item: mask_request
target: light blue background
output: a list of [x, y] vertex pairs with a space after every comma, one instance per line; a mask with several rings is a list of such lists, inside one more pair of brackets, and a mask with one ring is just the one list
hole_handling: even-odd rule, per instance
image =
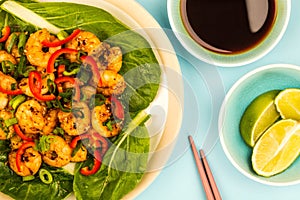
[[[228, 68], [214, 67], [197, 60], [193, 66], [180, 57], [179, 60], [184, 80], [186, 80], [185, 87], [191, 88], [196, 96], [194, 97], [185, 91], [185, 109], [182, 127], [180, 132], [179, 143], [174, 149], [184, 150], [181, 155], [176, 161], [164, 168], [158, 177], [143, 193], [138, 196], [137, 200], [150, 200], [157, 199], [162, 200], [201, 199], [205, 200], [205, 196], [190, 149], [183, 149], [182, 144], [186, 145], [187, 139], [187, 135], [192, 131], [196, 131], [195, 141], [198, 148], [202, 146], [203, 134], [211, 130], [216, 131], [218, 126], [216, 118], [217, 111], [215, 111], [211, 104], [211, 96], [216, 97], [216, 94], [211, 94], [208, 89], [215, 76], [207, 77], [207, 74], [218, 72], [223, 82], [224, 89], [217, 98], [215, 107], [217, 107], [224, 97], [224, 93], [228, 91], [233, 84], [244, 74], [258, 67], [274, 63], [286, 63], [300, 65], [300, 12], [296, 9], [300, 8], [300, 0], [292, 0], [292, 6], [291, 15], [288, 27], [282, 39], [276, 47], [267, 55], [261, 59], [251, 64], [242, 67]], [[289, 200], [300, 199], [300, 185], [281, 187], [267, 186], [253, 181], [247, 178], [234, 168], [223, 152], [220, 142], [218, 140], [216, 144], [209, 152], [207, 158], [213, 172], [222, 197], [226, 200], [254, 200], [267, 199], [278, 200]], [[170, 29], [167, 12], [167, 0], [137, 0], [158, 22], [164, 28]], [[171, 40], [177, 52], [181, 55], [188, 56], [190, 61], [193, 57], [185, 51], [177, 40], [173, 38]], [[196, 118], [199, 118], [199, 122], [196, 128], [194, 123], [196, 119], [190, 120], [191, 113], [195, 114], [195, 110], [198, 112]], [[193, 99], [197, 99], [197, 105], [193, 103]], [[213, 128], [209, 129], [210, 122]], [[188, 98], [192, 98], [191, 102]]]

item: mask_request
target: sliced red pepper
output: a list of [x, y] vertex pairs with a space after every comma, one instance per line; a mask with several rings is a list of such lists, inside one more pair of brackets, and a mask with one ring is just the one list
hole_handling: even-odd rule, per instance
[[11, 90], [7, 90], [3, 88], [0, 86], [0, 92], [10, 95], [18, 95], [23, 94], [23, 91], [21, 89]]
[[57, 72], [58, 76], [58, 77], [62, 77], [63, 75], [64, 70], [65, 72], [65, 65], [59, 65], [58, 68]]
[[69, 53], [70, 54], [74, 53], [78, 53], [78, 50], [67, 48], [64, 48], [60, 49], [56, 51], [50, 56], [47, 67], [47, 73], [53, 73], [55, 69], [54, 68], [55, 60], [61, 55], [65, 53]]
[[77, 145], [78, 141], [89, 138], [91, 138], [90, 134], [83, 134], [78, 136], [77, 136], [73, 138], [69, 146], [72, 148], [75, 148]]
[[42, 84], [42, 79], [40, 73], [36, 71], [31, 71], [29, 74], [29, 87], [31, 92], [34, 96], [37, 99], [43, 101], [50, 101], [55, 99], [56, 98], [54, 94], [47, 95], [43, 95], [41, 94]]
[[82, 56], [80, 57], [82, 61], [83, 62], [91, 66], [91, 68], [93, 75], [95, 75], [97, 82], [98, 80], [98, 85], [102, 85], [102, 82], [99, 70], [96, 62], [93, 58], [94, 57], [88, 56]]
[[18, 124], [14, 124], [13, 126], [14, 130], [19, 137], [20, 135], [21, 139], [22, 139], [26, 141], [35, 141], [33, 139], [28, 137], [23, 133]]
[[108, 149], [109, 147], [108, 141], [102, 136], [98, 133], [96, 132], [95, 131], [92, 135], [94, 139], [95, 138], [97, 142], [98, 140], [101, 144], [97, 146], [97, 145], [96, 143], [96, 147], [101, 147], [101, 155], [104, 156], [104, 155]]
[[69, 82], [74, 85], [75, 90], [74, 99], [76, 101], [80, 101], [80, 89], [79, 85], [76, 80], [77, 79], [75, 79], [71, 77], [65, 76], [61, 76], [63, 77], [60, 77], [56, 79], [55, 78], [55, 82], [54, 80], [55, 84], [57, 84], [57, 85], [64, 82]]
[[26, 149], [30, 147], [34, 147], [35, 145], [35, 143], [33, 142], [27, 142], [23, 144], [22, 145], [17, 151], [16, 156], [16, 165], [19, 172], [21, 171], [22, 155], [24, 154]]
[[114, 96], [112, 96], [111, 99], [112, 105], [111, 107], [113, 115], [117, 117], [119, 119], [124, 119], [124, 109], [120, 101]]
[[71, 77], [65, 76], [57, 78], [54, 80], [55, 84], [58, 84], [66, 82], [71, 82], [69, 83], [74, 84], [75, 83], [75, 79]]
[[66, 38], [62, 40], [58, 41], [52, 42], [46, 40], [42, 41], [42, 45], [46, 46], [47, 47], [57, 47], [62, 45], [70, 41], [74, 38], [79, 34], [81, 30], [79, 29], [77, 29], [73, 31], [71, 35], [70, 35]]
[[95, 174], [99, 169], [100, 169], [102, 160], [100, 152], [96, 150], [94, 153], [94, 164], [92, 168], [92, 169], [87, 168], [89, 167], [84, 167], [80, 169], [80, 173], [83, 175], [87, 176]]
[[8, 38], [10, 34], [10, 28], [11, 27], [7, 26], [3, 28], [2, 31], [2, 37], [0, 38], [0, 42], [5, 42]]

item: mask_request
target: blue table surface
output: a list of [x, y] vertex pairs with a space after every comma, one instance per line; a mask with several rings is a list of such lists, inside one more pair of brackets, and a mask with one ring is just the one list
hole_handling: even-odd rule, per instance
[[[217, 131], [218, 122], [217, 121], [218, 109], [226, 93], [235, 82], [244, 74], [258, 67], [274, 63], [286, 63], [300, 65], [300, 13], [296, 9], [300, 7], [300, 1], [293, 0], [290, 20], [286, 31], [282, 39], [271, 52], [256, 62], [244, 66], [231, 68], [225, 68], [212, 66], [196, 59], [186, 51], [174, 37], [170, 37], [176, 53], [178, 57], [184, 81], [185, 93], [184, 115], [179, 137], [179, 141], [174, 150], [176, 154], [151, 185], [135, 199], [139, 200], [166, 199], [178, 200], [185, 199], [205, 199], [205, 194], [201, 184], [193, 158], [192, 153], [187, 144], [187, 135], [196, 131], [195, 141], [198, 148], [203, 147], [207, 152], [207, 158], [215, 177], [218, 186], [223, 199], [228, 200], [242, 199], [247, 200], [259, 199], [286, 200], [299, 199], [300, 185], [281, 187], [269, 186], [258, 183], [242, 175], [230, 162], [225, 155], [223, 151], [219, 140], [206, 146], [202, 142], [204, 135], [212, 131]], [[164, 28], [170, 31], [170, 26], [167, 11], [167, 0], [137, 0], [157, 21]]]

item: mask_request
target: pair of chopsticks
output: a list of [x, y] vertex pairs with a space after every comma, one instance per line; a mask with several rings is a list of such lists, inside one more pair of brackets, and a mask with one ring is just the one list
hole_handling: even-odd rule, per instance
[[191, 148], [193, 152], [194, 157], [202, 183], [206, 194], [207, 200], [220, 200], [222, 199], [216, 184], [209, 166], [204, 153], [202, 149], [201, 148], [199, 152], [200, 154], [200, 158], [195, 145], [192, 136], [188, 136], [189, 141], [191, 145]]

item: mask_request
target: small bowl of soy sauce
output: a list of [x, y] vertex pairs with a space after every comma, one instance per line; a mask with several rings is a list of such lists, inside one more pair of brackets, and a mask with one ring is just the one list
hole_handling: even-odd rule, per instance
[[228, 67], [245, 65], [255, 61], [262, 57], [271, 51], [280, 40], [285, 32], [290, 16], [291, 4], [291, 0], [198, 0], [168, 0], [168, 13], [171, 26], [182, 45], [192, 54], [201, 60], [214, 65]]

